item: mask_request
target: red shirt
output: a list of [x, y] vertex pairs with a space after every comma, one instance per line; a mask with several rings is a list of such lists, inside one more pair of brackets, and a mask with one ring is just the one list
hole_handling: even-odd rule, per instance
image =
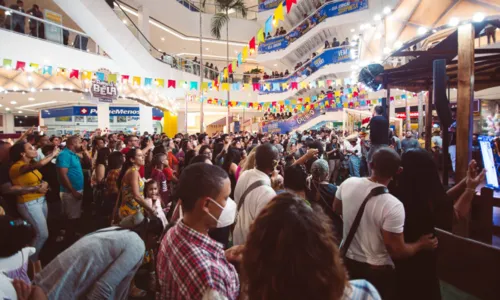
[[160, 295], [156, 299], [167, 300], [202, 299], [205, 294], [212, 290], [217, 292], [229, 300], [234, 300], [238, 298], [239, 294], [239, 278], [234, 266], [227, 261], [222, 245], [212, 239], [207, 235], [202, 234], [185, 225], [181, 220], [176, 225], [167, 232], [161, 242], [157, 258], [157, 264], [156, 268], [160, 290]]

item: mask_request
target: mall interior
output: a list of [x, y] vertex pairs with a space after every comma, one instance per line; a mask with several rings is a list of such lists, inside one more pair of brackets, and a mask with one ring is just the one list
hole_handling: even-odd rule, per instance
[[[469, 214], [451, 232], [436, 229], [440, 254], [433, 256], [442, 299], [499, 299], [500, 241], [500, 187], [497, 175], [500, 171], [500, 87], [500, 0], [22, 0], [0, 0], [0, 140], [12, 142], [33, 128], [47, 136], [93, 138], [96, 131], [141, 137], [146, 133], [174, 138], [177, 134], [219, 136], [225, 133], [275, 137], [305, 132], [335, 132], [347, 140], [355, 133], [367, 132], [376, 107], [381, 107], [392, 133], [403, 141], [408, 132], [430, 153], [454, 153], [450, 161], [436, 159], [443, 184], [447, 189], [470, 175], [469, 161], [480, 156], [487, 177], [475, 190]], [[203, 299], [192, 295], [184, 296], [162, 293], [155, 299]], [[260, 298], [254, 294], [249, 299], [293, 299], [275, 293]], [[76, 299], [75, 293], [67, 297], [48, 295], [48, 299]], [[225, 297], [204, 299], [238, 299], [228, 293]], [[442, 145], [435, 145], [434, 136], [442, 138]], [[323, 299], [381, 299], [332, 297]], [[275, 284], [294, 285], [292, 280]], [[389, 299], [418, 299], [409, 296]]]

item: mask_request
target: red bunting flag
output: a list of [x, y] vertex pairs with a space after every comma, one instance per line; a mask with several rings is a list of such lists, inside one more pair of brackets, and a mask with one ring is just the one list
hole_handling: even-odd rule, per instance
[[122, 84], [124, 81], [128, 81], [130, 76], [128, 75], [123, 75], [122, 74], [121, 79]]
[[390, 99], [390, 101], [394, 101], [394, 96], [391, 96]]
[[231, 62], [228, 66], [228, 71], [229, 73], [233, 73], [232, 64]]
[[297, 90], [298, 88], [298, 82], [291, 82], [291, 89], [294, 90], [294, 89]]
[[256, 46], [256, 41], [254, 36], [250, 41], [249, 43], [249, 47], [252, 51], [252, 49], [255, 50]]
[[327, 86], [330, 87], [332, 86], [332, 80], [327, 80]]
[[325, 107], [329, 108], [330, 106], [330, 104], [327, 100], [325, 103]]
[[333, 98], [333, 93], [329, 92], [327, 95], [328, 98]]
[[299, 104], [301, 104], [303, 100], [303, 98], [299, 98], [298, 101]]
[[252, 102], [248, 102], [248, 108], [253, 108], [253, 103]]
[[16, 70], [20, 70], [25, 71], [25, 69], [26, 63], [21, 61], [17, 61], [16, 66]]
[[294, 4], [298, 3], [296, 1], [298, 0], [286, 0], [287, 13], [289, 13], [293, 5]]
[[276, 106], [276, 102], [272, 102], [272, 107], [275, 107]]
[[253, 91], [259, 91], [260, 89], [260, 84], [258, 83], [253, 83]]
[[72, 79], [70, 78], [74, 78], [78, 79], [79, 77], [79, 71], [75, 69], [73, 69], [70, 73], [69, 78]]
[[175, 90], [176, 86], [176, 81], [174, 80], [168, 80], [167, 84], [167, 88], [174, 88]]

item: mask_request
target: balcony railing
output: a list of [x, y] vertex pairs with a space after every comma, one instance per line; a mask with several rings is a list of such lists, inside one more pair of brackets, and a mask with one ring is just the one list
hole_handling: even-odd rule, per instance
[[[54, 21], [34, 16], [37, 12], [25, 13], [4, 6], [0, 6], [0, 29], [8, 30], [35, 38], [73, 48], [77, 50], [95, 54], [107, 56], [107, 55], [90, 36], [80, 31], [66, 27], [61, 24]], [[57, 19], [62, 20], [62, 17], [56, 13], [45, 10], [45, 14], [53, 19]], [[38, 13], [42, 16], [42, 10]]]
[[[204, 65], [200, 67], [200, 63], [197, 61], [191, 60], [175, 55], [165, 53], [150, 42], [140, 30], [133, 20], [122, 7], [123, 3], [120, 1], [116, 1], [115, 9], [114, 10], [116, 14], [123, 22], [151, 55], [158, 60], [169, 65], [173, 68], [199, 76], [201, 71], [204, 78], [211, 80], [215, 80], [223, 70], [213, 69]], [[234, 73], [229, 75], [228, 80], [224, 80], [221, 82], [238, 83], [251, 83], [252, 79], [251, 75]]]
[[[203, 7], [202, 2], [198, 1], [180, 0], [176, 0], [185, 7], [194, 12], [198, 12], [200, 11], [207, 14], [213, 14], [221, 12], [226, 12], [221, 10], [220, 10], [218, 6], [212, 1], [208, 0]], [[235, 18], [251, 20], [256, 20], [258, 13], [258, 6], [253, 6], [251, 7], [247, 7], [247, 13], [246, 17], [235, 11], [233, 12], [230, 11], [229, 14], [230, 18]]]

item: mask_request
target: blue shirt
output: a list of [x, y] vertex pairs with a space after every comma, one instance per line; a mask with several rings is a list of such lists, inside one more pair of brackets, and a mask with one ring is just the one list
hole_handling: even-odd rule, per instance
[[[84, 187], [84, 179], [82, 167], [80, 162], [80, 158], [72, 151], [66, 148], [61, 151], [57, 158], [56, 166], [59, 168], [67, 168], [68, 170], [67, 175], [70, 182], [73, 188], [77, 191], [82, 191]], [[70, 192], [64, 187], [61, 183], [61, 192]], [[59, 179], [60, 183], [61, 181], [60, 177]]]

